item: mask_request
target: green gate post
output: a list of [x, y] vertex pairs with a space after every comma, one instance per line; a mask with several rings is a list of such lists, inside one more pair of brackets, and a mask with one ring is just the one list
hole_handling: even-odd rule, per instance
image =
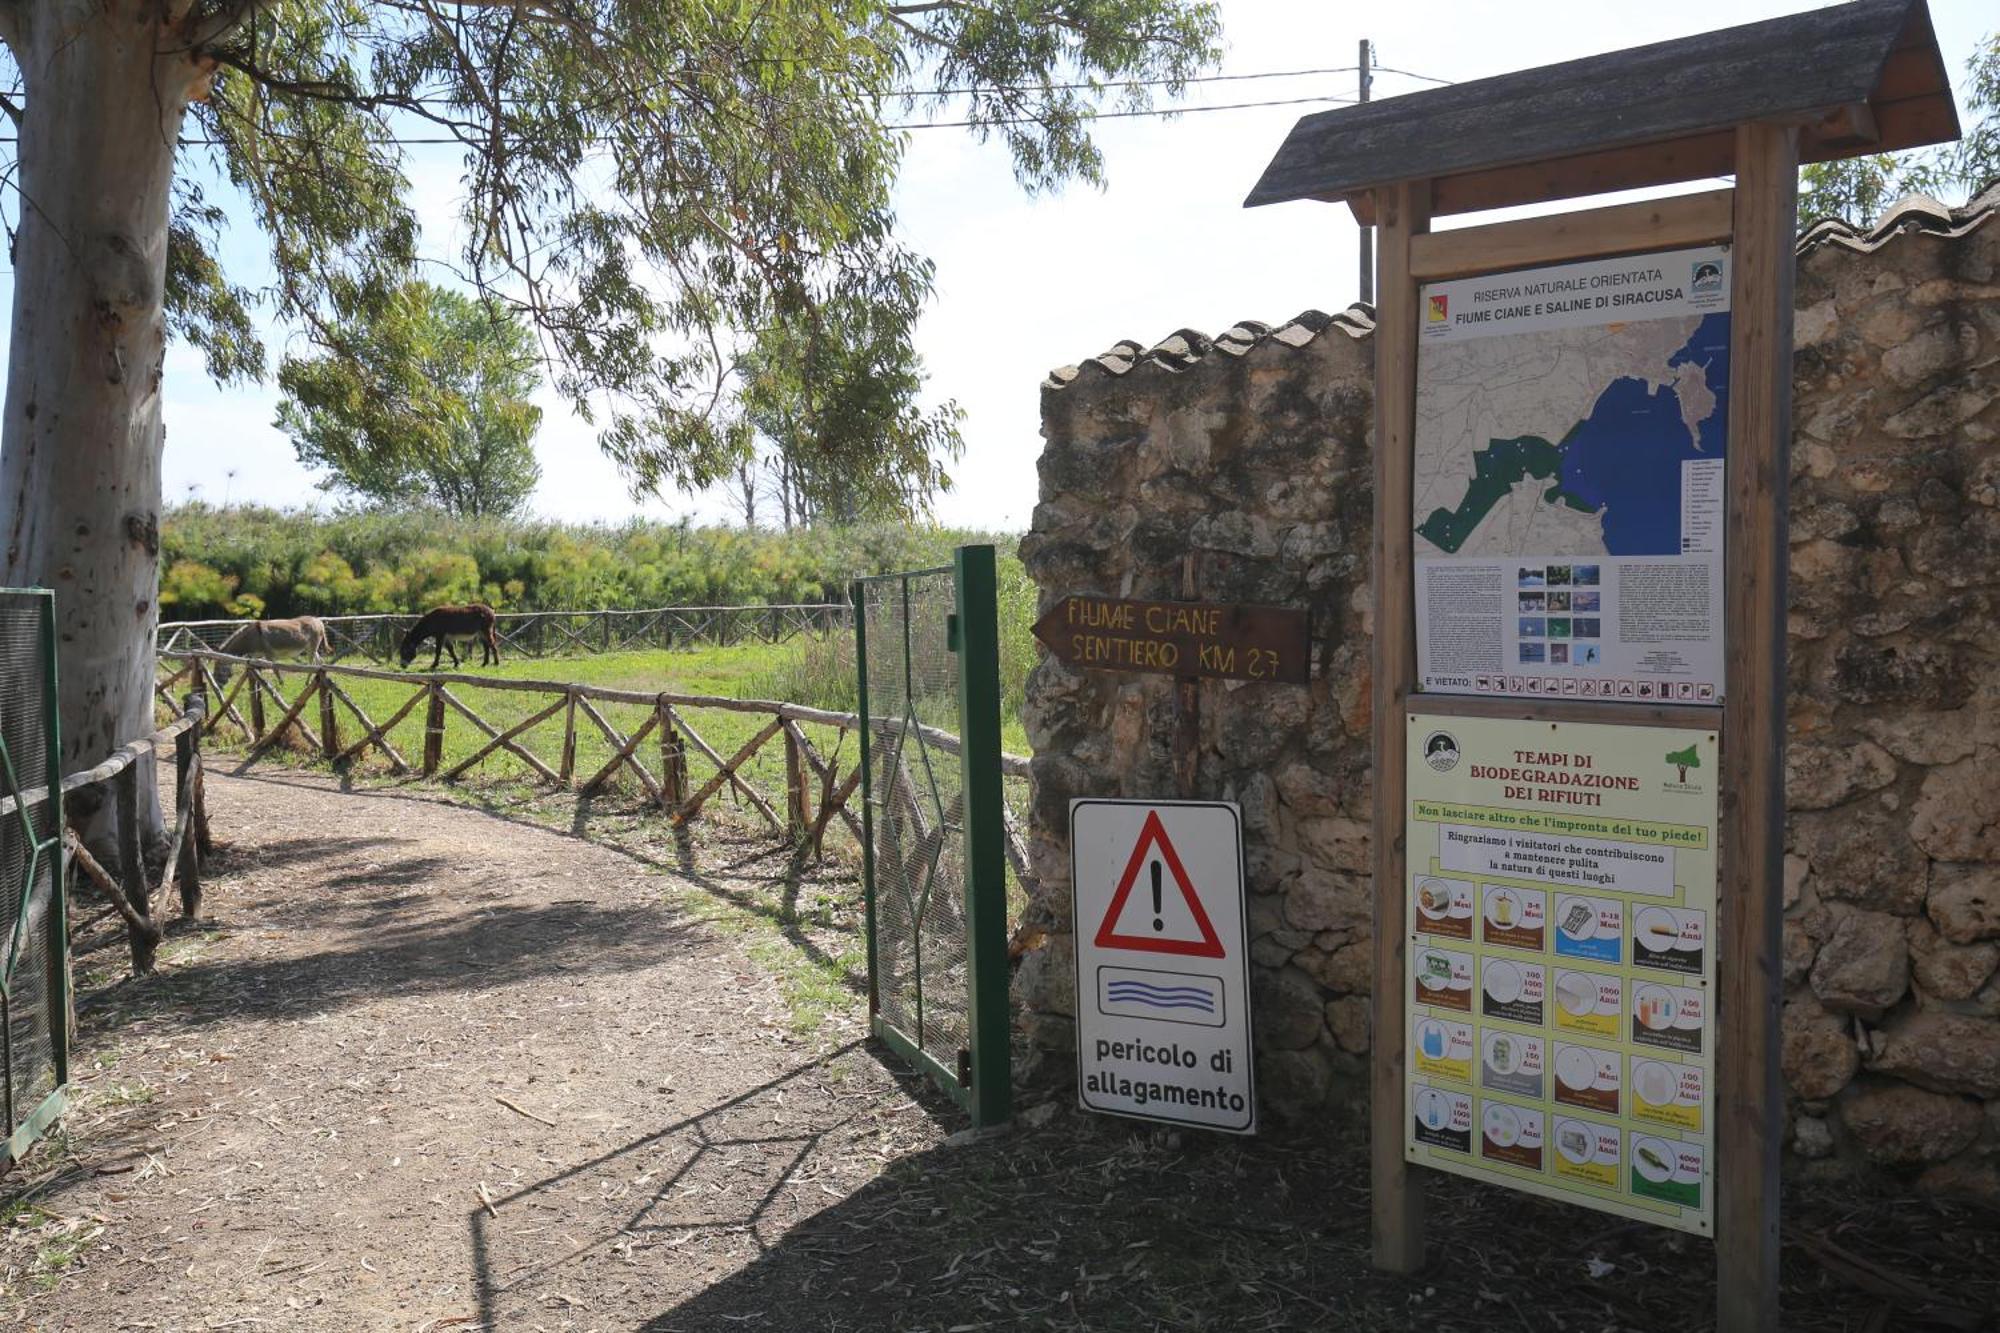
[[[62, 770], [58, 676], [57, 623], [53, 590], [41, 602], [41, 641], [46, 662], [42, 678], [46, 753], [44, 770], [49, 818], [49, 854], [53, 859], [53, 882], [49, 912], [45, 988], [57, 1094], [64, 1094], [69, 1080], [69, 1044], [73, 1005], [67, 930], [66, 857], [63, 840]], [[49, 1120], [60, 1114], [65, 1101], [57, 1102], [54, 1095], [43, 1109]]]
[[954, 552], [957, 609], [950, 642], [958, 657], [962, 782], [965, 817], [965, 881], [970, 1012], [971, 1079], [969, 1111], [976, 1127], [1004, 1124], [1011, 1115], [1010, 986], [1006, 934], [1006, 896], [995, 548], [990, 545], [968, 545]]
[[[56, 626], [53, 593], [47, 589], [0, 589], [10, 599], [29, 597], [36, 602], [41, 706], [39, 724], [44, 751], [41, 775], [17, 771], [4, 736], [0, 736], [0, 773], [16, 807], [5, 818], [17, 822], [24, 845], [19, 884], [0, 885], [18, 901], [14, 931], [0, 946], [0, 991], [12, 998], [23, 945], [32, 922], [37, 887], [47, 881], [49, 888], [42, 928], [42, 1015], [50, 1045], [51, 1090], [32, 1109], [21, 1102], [23, 1087], [39, 1081], [39, 1071], [28, 1064], [34, 1053], [15, 1042], [15, 1021], [0, 1033], [0, 1090], [6, 1110], [5, 1126], [0, 1126], [0, 1171], [18, 1160], [67, 1108], [70, 1007], [64, 875], [68, 865], [62, 837], [60, 728], [58, 715]], [[41, 778], [44, 798], [32, 804], [27, 803], [28, 782]]]
[[871, 722], [869, 713], [866, 596], [866, 582], [858, 579], [851, 584], [851, 597], [854, 610], [858, 707], [860, 721], [859, 756], [862, 778], [863, 837], [862, 841], [866, 955], [868, 982], [868, 1006], [871, 1030], [879, 1008], [873, 807], [872, 803]]

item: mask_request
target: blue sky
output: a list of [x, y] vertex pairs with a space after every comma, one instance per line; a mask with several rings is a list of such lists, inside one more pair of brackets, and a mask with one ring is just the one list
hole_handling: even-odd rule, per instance
[[[1109, 183], [1030, 199], [1015, 186], [1006, 152], [949, 129], [915, 133], [897, 194], [904, 235], [937, 263], [937, 295], [919, 330], [933, 399], [955, 398], [968, 413], [955, 490], [938, 501], [937, 517], [953, 525], [1025, 529], [1035, 502], [1039, 383], [1050, 368], [1074, 362], [1126, 337], [1152, 343], [1185, 326], [1213, 334], [1244, 318], [1279, 323], [1306, 309], [1339, 310], [1357, 296], [1356, 230], [1345, 209], [1307, 202], [1245, 211], [1240, 202], [1305, 105], [1100, 123]], [[1321, 0], [1224, 0], [1225, 74], [1353, 66], [1359, 38], [1373, 39], [1381, 65], [1459, 81], [1691, 33], [1723, 16], [1721, 11], [1665, 5], [1408, 0], [1397, 6], [1334, 5]], [[275, 385], [216, 388], [194, 352], [170, 349], [166, 371], [166, 497], [330, 505], [273, 424]], [[616, 521], [634, 515], [719, 521], [732, 512], [720, 496], [631, 499], [616, 469], [597, 450], [593, 431], [548, 394], [537, 447], [544, 473], [533, 507], [547, 518]], [[412, 169], [429, 250], [451, 253], [459, 163], [435, 148]], [[1187, 105], [1353, 94], [1352, 73], [1310, 78], [1204, 85], [1191, 90]], [[1955, 79], [1978, 37], [2000, 24], [1987, 2], [1932, 0], [1933, 21]], [[1824, 6], [1782, 0], [1738, 0], [1726, 17], [1736, 23]], [[244, 234], [226, 247], [239, 279], [256, 282], [263, 271], [259, 238]], [[1427, 85], [1385, 73], [1375, 86], [1378, 99]], [[274, 328], [268, 338], [274, 362], [287, 340]], [[11, 307], [11, 272], [0, 283]]]

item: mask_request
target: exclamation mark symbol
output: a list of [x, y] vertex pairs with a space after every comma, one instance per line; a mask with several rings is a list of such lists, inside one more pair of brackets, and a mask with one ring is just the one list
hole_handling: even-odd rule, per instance
[[1164, 931], [1164, 923], [1161, 915], [1162, 909], [1162, 871], [1160, 862], [1156, 860], [1150, 863], [1152, 899], [1154, 916], [1153, 927], [1156, 932]]

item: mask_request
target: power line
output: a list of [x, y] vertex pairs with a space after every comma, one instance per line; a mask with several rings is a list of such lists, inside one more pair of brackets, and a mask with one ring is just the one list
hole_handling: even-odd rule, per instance
[[1355, 67], [1324, 68], [1275, 71], [1252, 73], [1193, 76], [1180, 79], [1108, 80], [1096, 83], [1089, 82], [982, 87], [966, 87], [905, 90], [882, 95], [886, 97], [919, 97], [1017, 92], [1066, 91], [1098, 91], [1118, 87], [1153, 87], [1333, 75], [1354, 72]]
[[1452, 85], [1454, 81], [1395, 68], [1375, 64], [1373, 72], [1394, 74], [1440, 85]]
[[[1088, 121], [1135, 118], [1167, 118], [1193, 114], [1309, 104], [1354, 104], [1357, 98], [1327, 95], [1296, 98], [1159, 109], [1095, 112], [1082, 118]], [[896, 131], [1039, 124], [1042, 118], [1026, 116], [975, 120], [886, 123], [881, 128]], [[414, 146], [473, 145], [476, 140], [447, 136], [395, 137], [386, 142], [405, 147]], [[183, 147], [225, 147], [230, 145], [223, 140], [182, 138], [178, 143]], [[303, 136], [278, 131], [265, 131], [261, 137], [302, 140]], [[615, 136], [603, 133], [584, 137], [583, 142], [594, 143], [610, 142]], [[0, 145], [18, 142], [15, 136], [0, 136]]]
[[[1090, 120], [1102, 120], [1132, 118], [1162, 118], [1201, 113], [1308, 104], [1354, 104], [1356, 98], [1339, 96], [1313, 96], [1308, 97], [1161, 109], [1097, 112], [1084, 118]], [[883, 125], [884, 129], [899, 130], [981, 127], [985, 126], [1040, 123], [1038, 116], [981, 120], [893, 123]]]
[[[1310, 104], [1353, 105], [1356, 97], [1319, 95], [1295, 98], [1262, 100], [1233, 103], [1117, 111], [1093, 111], [1082, 118], [1089, 121], [1137, 118], [1168, 118], [1194, 114]], [[968, 128], [1042, 123], [1040, 117], [1024, 116], [980, 119], [886, 123], [881, 128], [899, 131], [950, 128]], [[1255, 74], [1206, 76], [1185, 82], [1208, 82], [1356, 72], [1359, 66]], [[467, 145], [474, 141], [455, 136], [395, 136], [385, 142], [401, 147]], [[1376, 65], [1371, 67], [1371, 73], [1390, 73], [1448, 85], [1451, 81]], [[182, 138], [179, 147], [231, 147], [223, 140]], [[1068, 87], [1095, 87], [1091, 85], [1053, 85], [1018, 89], [990, 88], [975, 91], [986, 92], [1059, 90]], [[280, 131], [264, 130], [261, 137], [303, 142], [305, 136]], [[584, 143], [610, 143], [616, 136], [608, 134], [585, 135]], [[18, 143], [17, 136], [0, 136], [0, 145]], [[424, 99], [421, 105], [438, 105], [437, 101]], [[962, 95], [975, 90], [948, 90]]]

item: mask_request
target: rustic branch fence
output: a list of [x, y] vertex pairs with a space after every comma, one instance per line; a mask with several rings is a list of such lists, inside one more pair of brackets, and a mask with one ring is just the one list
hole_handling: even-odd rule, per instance
[[[780, 643], [800, 634], [822, 634], [851, 628], [851, 608], [846, 603], [718, 607], [671, 607], [636, 610], [560, 611], [501, 613], [496, 619], [502, 652], [533, 658], [595, 654], [646, 649], [683, 649], [695, 646], [732, 646], [743, 643]], [[393, 660], [404, 635], [419, 617], [414, 615], [389, 614], [322, 617], [334, 659], [358, 655], [381, 663]], [[155, 644], [162, 654], [216, 649], [247, 620], [161, 622]]]
[[[76, 809], [107, 797], [96, 789], [107, 786], [116, 810], [117, 838], [109, 869], [78, 839], [72, 819], [63, 823], [63, 845], [68, 863], [111, 904], [78, 928], [79, 932], [115, 913], [126, 923], [134, 973], [150, 972], [164, 931], [154, 912], [155, 902], [177, 889], [185, 917], [197, 917], [201, 902], [201, 866], [213, 848], [205, 801], [201, 744], [207, 701], [199, 691], [184, 699], [175, 718], [149, 736], [128, 743], [94, 767], [62, 778], [58, 795]], [[150, 883], [141, 836], [141, 781], [146, 770], [141, 758], [159, 758], [170, 745], [175, 768], [175, 822], [158, 883]], [[20, 804], [27, 808], [47, 799], [46, 786], [21, 793]], [[0, 819], [14, 812], [15, 799], [0, 799]]]
[[[837, 817], [860, 842], [862, 822], [849, 805], [861, 785], [859, 754], [843, 766], [845, 741], [862, 726], [860, 716], [785, 702], [488, 677], [453, 672], [421, 673], [346, 666], [279, 663], [202, 651], [163, 653], [174, 669], [160, 678], [155, 691], [171, 706], [173, 688], [186, 683], [215, 701], [201, 728], [205, 735], [229, 726], [248, 747], [238, 772], [282, 745], [299, 747], [339, 770], [356, 766], [374, 752], [393, 775], [454, 781], [496, 760], [512, 759], [543, 784], [589, 796], [629, 782], [677, 826], [692, 820], [723, 791], [801, 851], [821, 856], [827, 829]], [[485, 717], [462, 693], [473, 689], [536, 696], [539, 705], [511, 723]], [[412, 690], [379, 723], [341, 682], [395, 682]], [[782, 790], [762, 788], [753, 761], [774, 743], [783, 748]], [[1023, 885], [1031, 883], [1024, 839], [1011, 811], [1006, 822], [1008, 860]], [[714, 744], [722, 726], [705, 720], [705, 737], [689, 715], [696, 712], [722, 714], [735, 721], [733, 733], [754, 722], [746, 738]], [[945, 730], [917, 725], [935, 749], [957, 754], [959, 739]], [[1002, 772], [1010, 782], [1026, 782], [1028, 760], [1004, 755]], [[470, 750], [448, 764], [448, 740], [454, 726], [460, 739], [471, 729]], [[878, 718], [875, 732], [893, 737], [907, 723]], [[422, 709], [420, 727], [404, 727], [407, 755], [393, 733]], [[535, 732], [548, 742], [560, 731], [560, 741], [539, 753], [527, 742]], [[612, 713], [612, 705], [637, 714], [628, 731]], [[584, 763], [584, 749], [594, 750], [600, 762]], [[286, 680], [300, 682], [288, 696]], [[818, 743], [807, 729], [822, 729]]]

